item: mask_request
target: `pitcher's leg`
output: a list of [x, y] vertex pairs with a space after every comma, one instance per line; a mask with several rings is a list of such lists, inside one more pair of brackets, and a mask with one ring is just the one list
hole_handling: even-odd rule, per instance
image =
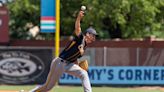
[[92, 92], [91, 86], [87, 71], [84, 70], [77, 65], [72, 63], [68, 65], [65, 67], [65, 72], [69, 74], [73, 75], [81, 79], [84, 90], [84, 92]]
[[63, 74], [64, 70], [64, 66], [65, 64], [61, 62], [60, 61], [57, 57], [56, 59], [55, 59], [52, 61], [50, 70], [45, 84], [37, 88], [36, 88], [30, 92], [46, 92], [53, 88], [53, 87], [59, 79], [62, 74]]

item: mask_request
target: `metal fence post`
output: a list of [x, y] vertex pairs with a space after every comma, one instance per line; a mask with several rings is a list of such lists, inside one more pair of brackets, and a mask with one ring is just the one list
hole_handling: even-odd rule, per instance
[[103, 56], [104, 60], [103, 58], [104, 62], [104, 66], [108, 65], [107, 64], [107, 58], [106, 60], [107, 54], [107, 47], [104, 47], [104, 58]]

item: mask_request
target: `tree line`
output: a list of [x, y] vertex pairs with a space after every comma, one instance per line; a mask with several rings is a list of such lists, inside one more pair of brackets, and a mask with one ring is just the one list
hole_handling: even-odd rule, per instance
[[[82, 30], [85, 31], [89, 26], [93, 26], [97, 31], [99, 35], [97, 39], [116, 39], [114, 38], [129, 39], [142, 38], [153, 35], [159, 38], [164, 38], [164, 0], [60, 0], [60, 24], [60, 29], [61, 37], [69, 36], [73, 34], [74, 29], [74, 25], [77, 14], [80, 9], [81, 5], [84, 5], [88, 8], [85, 12], [85, 16], [82, 21], [81, 26], [82, 26]], [[14, 2], [7, 4], [10, 14], [10, 21], [9, 25], [10, 33], [11, 38], [16, 39], [41, 39], [48, 40], [53, 39], [54, 34], [48, 34], [40, 33], [34, 37], [29, 33], [29, 29], [36, 26], [40, 27], [40, 0], [15, 0]]]

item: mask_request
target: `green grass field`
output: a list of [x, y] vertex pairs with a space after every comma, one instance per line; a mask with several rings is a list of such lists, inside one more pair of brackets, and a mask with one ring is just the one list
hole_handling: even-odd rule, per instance
[[[164, 90], [161, 89], [163, 88], [157, 87], [122, 87], [124, 88], [120, 87], [91, 87], [93, 88], [93, 92], [164, 92]], [[23, 92], [27, 92], [31, 89], [35, 87], [36, 86], [30, 86], [32, 85], [28, 86], [27, 85], [25, 86], [17, 86], [9, 85], [11, 86], [5, 85], [1, 85], [0, 88], [0, 92], [20, 92], [18, 91], [23, 89], [25, 91]], [[50, 92], [83, 92], [83, 88], [80, 86], [76, 87], [78, 86], [57, 86], [53, 88]]]

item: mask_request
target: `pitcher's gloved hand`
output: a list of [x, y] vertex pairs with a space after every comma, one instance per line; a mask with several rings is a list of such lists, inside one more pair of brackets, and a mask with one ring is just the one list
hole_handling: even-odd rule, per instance
[[88, 61], [86, 60], [82, 60], [84, 61], [80, 61], [79, 64], [80, 67], [85, 70], [88, 71]]

